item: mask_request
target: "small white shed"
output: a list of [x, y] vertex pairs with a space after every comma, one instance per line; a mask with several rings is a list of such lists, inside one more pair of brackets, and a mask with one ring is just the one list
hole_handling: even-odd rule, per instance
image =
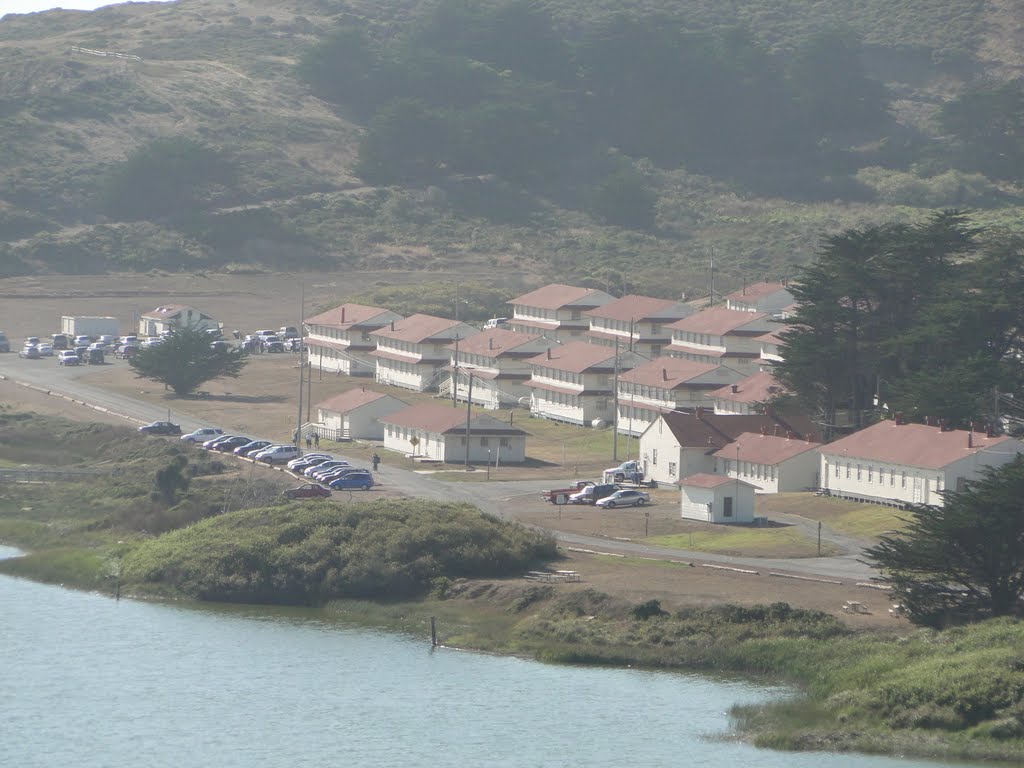
[[363, 387], [356, 387], [333, 397], [317, 405], [320, 421], [326, 429], [336, 433], [343, 439], [382, 439], [384, 435], [384, 427], [380, 419], [408, 407], [408, 403], [391, 395]]
[[754, 522], [755, 486], [746, 482], [720, 475], [705, 473], [697, 473], [678, 481], [681, 488], [681, 518], [705, 522], [729, 524]]

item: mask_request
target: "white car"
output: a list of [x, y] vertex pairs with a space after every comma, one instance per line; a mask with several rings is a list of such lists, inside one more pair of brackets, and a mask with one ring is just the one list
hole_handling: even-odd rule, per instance
[[58, 365], [71, 366], [80, 366], [81, 360], [75, 351], [71, 350], [66, 350], [59, 353], [58, 360]]
[[44, 342], [37, 345], [40, 356], [53, 356], [54, 352], [52, 344], [46, 343]]
[[250, 457], [255, 460], [263, 463], [272, 464], [284, 464], [300, 455], [300, 451], [295, 445], [280, 445], [271, 446]]
[[187, 434], [182, 435], [181, 440], [192, 443], [202, 443], [215, 437], [223, 435], [223, 430], [216, 428], [201, 428]]
[[92, 338], [87, 335], [77, 335], [74, 340], [74, 346], [88, 346], [92, 342]]
[[650, 495], [646, 492], [629, 489], [617, 491], [609, 496], [596, 501], [596, 506], [604, 508], [611, 508], [631, 506], [643, 506], [650, 503]]

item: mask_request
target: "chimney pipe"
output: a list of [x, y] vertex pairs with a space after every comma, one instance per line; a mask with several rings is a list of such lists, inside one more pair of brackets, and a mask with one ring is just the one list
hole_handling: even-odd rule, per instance
[[663, 376], [663, 381], [668, 381], [667, 368], [663, 368], [662, 370]]
[[489, 337], [488, 340], [488, 348], [489, 350], [493, 350], [493, 337]]
[[395, 321], [392, 320], [390, 323], [390, 330], [393, 332], [395, 329]]
[[341, 308], [341, 323], [344, 324], [345, 322], [345, 308], [344, 304]]
[[552, 351], [550, 347], [546, 349], [546, 356], [548, 360], [552, 360]]
[[732, 384], [731, 386], [731, 390], [734, 394], [739, 392], [739, 388], [737, 384]]

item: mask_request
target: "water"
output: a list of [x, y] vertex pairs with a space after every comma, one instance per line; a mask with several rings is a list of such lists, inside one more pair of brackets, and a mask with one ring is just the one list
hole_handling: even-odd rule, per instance
[[123, 601], [0, 576], [0, 765], [24, 768], [200, 767], [318, 766], [540, 768], [570, 766], [743, 766], [747, 768], [922, 768], [934, 764], [854, 755], [793, 754], [761, 750], [727, 739], [729, 706], [783, 694], [780, 689], [676, 674], [545, 665], [524, 660], [444, 650], [431, 652], [427, 640], [354, 628], [311, 612], [253, 608], [205, 608]]

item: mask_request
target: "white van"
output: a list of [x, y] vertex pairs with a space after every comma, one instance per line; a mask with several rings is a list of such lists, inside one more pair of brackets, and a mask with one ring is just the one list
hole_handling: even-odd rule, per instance
[[273, 445], [251, 456], [254, 460], [269, 464], [284, 464], [300, 455], [300, 451], [296, 446], [288, 445]]
[[499, 329], [507, 329], [509, 326], [509, 318], [505, 317], [500, 317], [487, 320], [483, 327], [484, 330]]

